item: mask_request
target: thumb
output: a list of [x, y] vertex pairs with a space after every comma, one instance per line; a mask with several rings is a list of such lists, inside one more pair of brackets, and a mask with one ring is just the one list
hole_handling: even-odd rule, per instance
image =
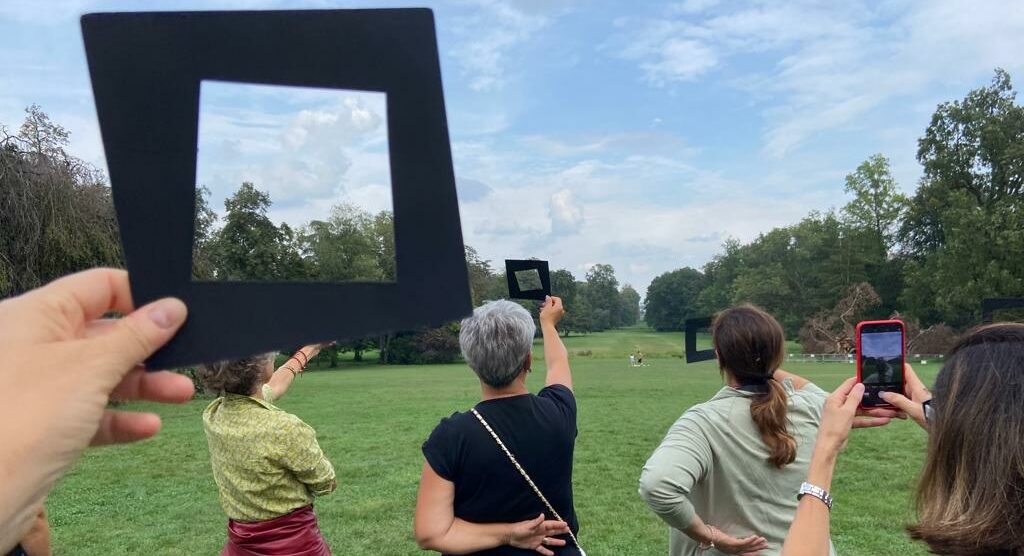
[[538, 517], [531, 520], [528, 523], [530, 527], [538, 527], [542, 525], [545, 519], [545, 516], [542, 512]]
[[916, 404], [905, 396], [897, 393], [884, 391], [879, 394], [879, 395], [883, 400], [891, 404], [904, 412], [909, 414], [911, 410], [915, 408]]
[[851, 389], [846, 399], [843, 403], [843, 409], [851, 412], [855, 412], [862, 401], [865, 388], [862, 383], [855, 383]]
[[183, 302], [175, 298], [163, 298], [140, 308], [123, 318], [116, 320], [111, 330], [104, 334], [88, 341], [92, 350], [96, 353], [96, 358], [105, 368], [101, 370], [112, 372], [119, 378], [138, 365], [171, 339], [185, 321], [187, 314], [187, 308]]

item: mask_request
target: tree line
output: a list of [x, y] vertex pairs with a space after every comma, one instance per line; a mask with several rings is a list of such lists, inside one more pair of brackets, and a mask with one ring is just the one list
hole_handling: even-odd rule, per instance
[[[25, 121], [15, 134], [0, 126], [0, 298], [12, 296], [42, 285], [58, 277], [94, 266], [124, 267], [120, 238], [109, 187], [101, 171], [67, 153], [70, 133], [49, 117], [35, 104], [27, 109]], [[225, 201], [222, 216], [210, 206], [210, 190], [201, 185], [197, 188], [192, 276], [199, 281], [393, 281], [395, 277], [395, 241], [391, 211], [373, 214], [345, 202], [334, 206], [325, 220], [312, 220], [298, 227], [274, 223], [269, 214], [273, 199], [255, 183], [245, 182]], [[562, 327], [563, 334], [592, 332], [636, 324], [640, 315], [640, 294], [628, 284], [620, 286], [611, 265], [595, 264], [580, 281], [567, 269], [552, 271], [552, 292], [563, 297], [569, 310]], [[323, 353], [334, 363], [346, 351], [361, 361], [365, 352], [376, 351], [384, 363], [434, 363], [454, 361], [459, 356], [457, 322], [436, 328], [342, 341]], [[479, 256], [477, 251], [467, 245], [466, 258], [473, 305], [508, 296], [504, 272]], [[522, 302], [537, 318], [538, 303]]]
[[1024, 296], [1024, 107], [1017, 104], [1009, 74], [998, 68], [990, 85], [970, 91], [963, 99], [939, 104], [918, 144], [917, 159], [924, 171], [914, 194], [908, 197], [901, 193], [891, 173], [888, 159], [881, 154], [872, 155], [845, 178], [845, 190], [850, 200], [838, 210], [812, 212], [796, 224], [769, 230], [746, 244], [730, 238], [720, 253], [699, 269], [683, 268], [662, 274], [652, 281], [645, 299], [646, 323], [659, 330], [682, 330], [685, 319], [709, 314], [741, 302], [754, 302], [777, 316], [791, 338], [799, 338], [809, 352], [841, 352], [850, 349], [853, 327], [858, 320], [897, 315], [908, 321], [914, 336], [934, 350], [949, 342], [956, 332], [979, 322], [983, 298]]

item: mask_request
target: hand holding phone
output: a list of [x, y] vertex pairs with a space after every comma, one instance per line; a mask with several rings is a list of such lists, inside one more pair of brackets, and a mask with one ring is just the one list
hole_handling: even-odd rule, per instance
[[857, 380], [864, 385], [864, 393], [860, 406], [864, 408], [883, 407], [893, 407], [878, 396], [882, 392], [893, 392], [902, 395], [905, 389], [905, 355], [904, 322], [897, 320], [884, 321], [865, 321], [858, 324], [856, 330], [857, 362]]

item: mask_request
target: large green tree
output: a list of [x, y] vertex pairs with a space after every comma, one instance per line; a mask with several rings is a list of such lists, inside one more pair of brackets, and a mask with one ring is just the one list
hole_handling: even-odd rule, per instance
[[705, 286], [706, 280], [704, 275], [696, 269], [687, 267], [665, 273], [653, 279], [648, 288], [644, 304], [645, 322], [651, 327], [659, 331], [679, 331], [684, 329], [685, 320], [700, 316], [699, 297]]
[[619, 292], [620, 304], [620, 311], [619, 326], [634, 326], [640, 319], [640, 310], [641, 296], [631, 285], [625, 284]]
[[40, 286], [58, 277], [95, 266], [123, 266], [119, 234], [110, 191], [101, 172], [66, 152], [70, 132], [54, 122], [37, 106], [33, 105], [26, 110], [26, 118], [16, 135], [0, 124], [0, 298], [17, 294]]
[[619, 296], [618, 283], [613, 266], [606, 264], [595, 264], [588, 271], [586, 275], [586, 285], [581, 292], [581, 296], [590, 315], [595, 330], [605, 330], [622, 325], [619, 321], [621, 301]]
[[1015, 102], [1016, 96], [1009, 74], [998, 69], [990, 85], [969, 92], [963, 100], [939, 104], [924, 135], [919, 141], [918, 159], [925, 171], [921, 184], [913, 198], [901, 231], [903, 249], [908, 258], [905, 291], [901, 299], [907, 311], [925, 326], [944, 321], [955, 326], [964, 326], [978, 321], [981, 300], [986, 297], [1024, 295], [1024, 241], [1022, 237], [1024, 198], [1024, 108]]
[[299, 253], [296, 235], [287, 225], [276, 226], [267, 215], [271, 201], [269, 194], [258, 189], [251, 182], [244, 182], [234, 194], [225, 200], [224, 226], [216, 232], [210, 249], [215, 268], [215, 279], [220, 280], [298, 280], [307, 278], [307, 271]]

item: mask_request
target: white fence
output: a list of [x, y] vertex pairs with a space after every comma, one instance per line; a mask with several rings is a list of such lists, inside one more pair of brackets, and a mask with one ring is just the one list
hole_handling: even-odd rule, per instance
[[[817, 363], [845, 362], [852, 364], [856, 363], [854, 354], [803, 354], [791, 353], [787, 354], [786, 361], [810, 363], [819, 362]], [[933, 363], [940, 364], [944, 362], [944, 355], [940, 354], [907, 354], [907, 362], [913, 364], [926, 364]]]

